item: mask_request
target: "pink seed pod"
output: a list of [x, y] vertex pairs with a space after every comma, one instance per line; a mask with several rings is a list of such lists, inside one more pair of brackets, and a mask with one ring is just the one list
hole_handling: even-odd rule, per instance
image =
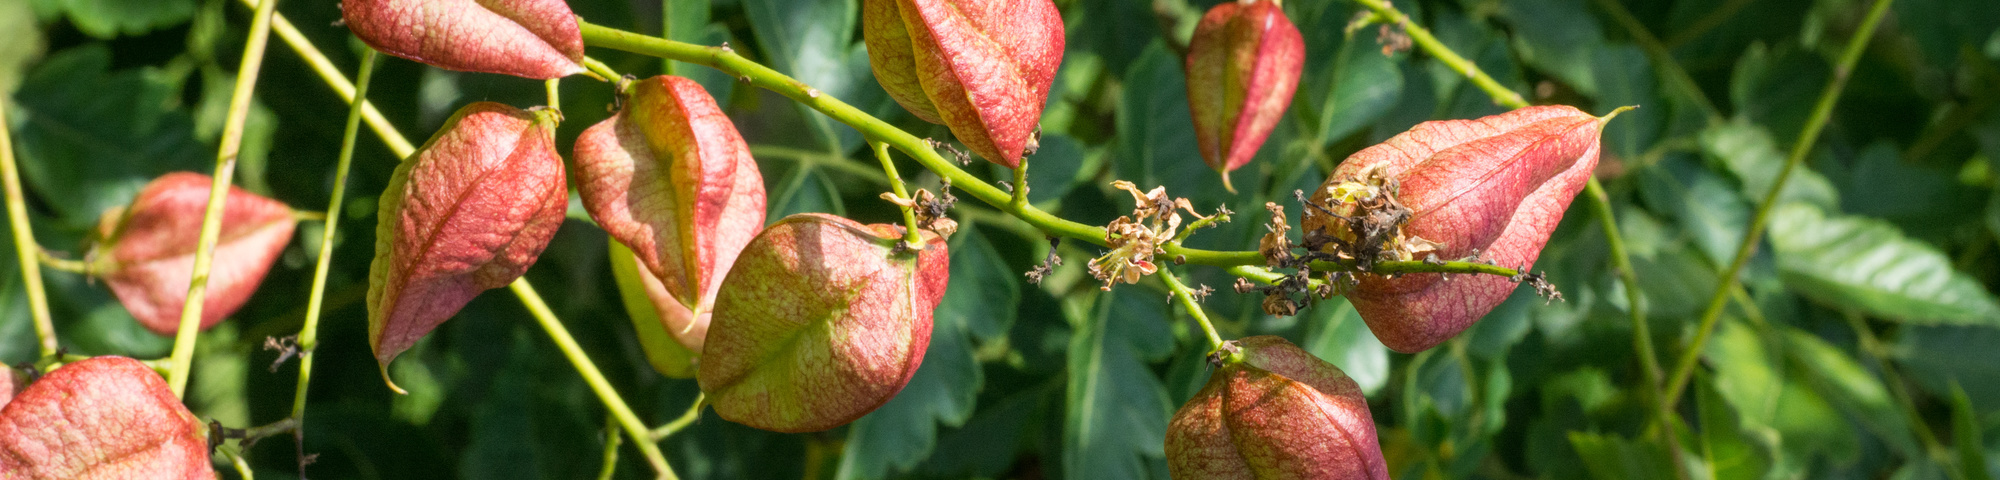
[[[127, 207], [105, 212], [100, 220], [89, 270], [100, 276], [128, 311], [147, 329], [163, 336], [175, 335], [190, 286], [193, 263], [213, 178], [198, 173], [178, 172], [165, 175], [149, 183]], [[209, 329], [240, 308], [253, 294], [293, 234], [295, 226], [292, 210], [282, 203], [231, 186], [222, 215], [221, 226], [213, 256], [199, 328]]]
[[948, 126], [955, 136], [975, 154], [1008, 168], [1017, 168], [1025, 151], [1030, 149], [1064, 49], [1064, 28], [1059, 12], [1049, 0], [863, 0], [862, 27], [874, 75], [886, 91], [906, 109], [923, 120]]
[[921, 232], [922, 250], [912, 252], [902, 248], [903, 229], [888, 225], [867, 225], [825, 214], [796, 214], [778, 221], [759, 234], [741, 254], [719, 294], [696, 379], [720, 417], [753, 427], [780, 432], [818, 431], [846, 424], [881, 406], [902, 389], [918, 368], [929, 343], [933, 312], [944, 294], [949, 272], [946, 242], [930, 231]]
[[[1420, 241], [1405, 243], [1430, 249], [1415, 258], [1462, 259], [1478, 254], [1476, 260], [1529, 271], [1573, 198], [1582, 189], [1598, 161], [1600, 131], [1607, 118], [1598, 118], [1568, 106], [1537, 106], [1479, 119], [1425, 122], [1382, 143], [1357, 152], [1339, 166], [1311, 202], [1341, 207], [1340, 197], [1370, 191], [1387, 192], [1411, 213], [1402, 231]], [[1489, 275], [1460, 275], [1446, 279], [1442, 274], [1424, 273], [1387, 277], [1361, 273], [1358, 286], [1347, 295], [1376, 336], [1389, 348], [1408, 353], [1425, 350], [1459, 333], [1506, 299], [1516, 285], [1511, 279]], [[1345, 238], [1353, 236], [1348, 222], [1308, 209], [1303, 228]]]
[[[746, 143], [709, 94], [697, 82], [681, 77], [661, 76], [635, 82], [628, 90], [624, 110], [581, 133], [574, 147], [579, 189], [586, 210], [612, 237], [629, 248], [643, 267], [645, 290], [666, 295], [651, 302], [661, 326], [688, 352], [701, 352], [718, 290], [739, 253], [762, 228], [766, 215], [763, 179]], [[647, 345], [651, 357], [663, 345]]]
[[386, 367], [397, 355], [456, 313], [480, 292], [512, 283], [532, 265], [561, 225], [568, 202], [563, 165], [553, 143], [557, 113], [547, 110], [525, 111], [497, 103], [481, 102], [461, 108], [429, 142], [398, 166], [381, 198], [378, 216], [376, 255], [371, 266], [368, 296], [371, 344], [386, 377]]
[[176, 397], [164, 380], [150, 368], [131, 358], [106, 356], [74, 362], [54, 370], [19, 393], [0, 410], [0, 479], [101, 479], [134, 478], [191, 480], [216, 478], [210, 464], [207, 429]]
[[344, 0], [340, 2], [343, 21], [354, 34], [370, 46], [386, 53], [445, 69], [511, 75], [534, 79], [553, 79], [583, 72], [584, 45], [576, 18], [563, 0]]
[[1203, 388], [1170, 419], [1165, 447], [1170, 473], [1174, 478], [1203, 479], [1303, 478], [1318, 479], [1388, 479], [1387, 469], [1367, 403], [1356, 383], [1339, 369], [1277, 336], [1255, 336], [1225, 343], [1224, 365], [1217, 369]]
[[1221, 174], [1224, 187], [1234, 192], [1228, 173], [1250, 162], [1285, 112], [1297, 88], [1306, 55], [1301, 34], [1274, 0], [1227, 1], [1209, 10], [1199, 22], [1189, 43], [1186, 65], [1189, 102], [1201, 155], [1207, 164]]

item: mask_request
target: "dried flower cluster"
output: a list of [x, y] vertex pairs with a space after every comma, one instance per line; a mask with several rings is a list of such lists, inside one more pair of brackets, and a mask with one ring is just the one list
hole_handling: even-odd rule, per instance
[[1182, 221], [1179, 211], [1183, 210], [1199, 219], [1211, 218], [1197, 214], [1187, 199], [1169, 197], [1162, 186], [1143, 193], [1131, 182], [1121, 180], [1112, 182], [1113, 187], [1131, 193], [1136, 201], [1132, 214], [1119, 217], [1106, 226], [1106, 244], [1111, 248], [1110, 252], [1091, 261], [1088, 267], [1093, 277], [1103, 282], [1102, 289], [1108, 292], [1115, 283], [1135, 283], [1145, 276], [1153, 274], [1159, 268], [1153, 261], [1154, 254], [1161, 252], [1160, 246], [1176, 237]]

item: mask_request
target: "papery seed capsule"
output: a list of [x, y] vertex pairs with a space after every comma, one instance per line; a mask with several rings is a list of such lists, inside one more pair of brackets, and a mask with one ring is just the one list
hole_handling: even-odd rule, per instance
[[978, 156], [1014, 169], [1031, 144], [1064, 50], [1064, 32], [1061, 16], [1050, 0], [863, 0], [862, 26], [873, 72], [885, 90], [905, 108], [923, 120], [948, 126], [956, 137]]
[[[580, 134], [575, 146], [579, 189], [585, 208], [610, 236], [631, 249], [648, 277], [645, 292], [657, 289], [669, 298], [655, 298], [650, 302], [662, 326], [687, 352], [701, 352], [716, 293], [739, 253], [764, 225], [765, 193], [759, 169], [734, 125], [699, 84], [683, 77], [661, 76], [635, 82], [628, 90], [624, 110]], [[646, 345], [650, 356], [665, 345]]]
[[0, 409], [0, 479], [106, 479], [135, 478], [180, 480], [213, 479], [206, 428], [176, 397], [167, 383], [150, 368], [131, 358], [106, 356], [81, 360], [58, 368], [27, 387]]
[[1304, 479], [1389, 479], [1370, 411], [1357, 383], [1340, 370], [1277, 336], [1256, 336], [1229, 342], [1224, 349], [1236, 351], [1212, 375], [1201, 391], [1173, 415], [1169, 423], [1165, 449], [1173, 478], [1205, 479], [1299, 478]]
[[344, 0], [339, 3], [344, 23], [364, 42], [385, 53], [442, 68], [465, 71], [505, 74], [536, 79], [553, 79], [583, 72], [584, 45], [575, 16], [563, 0]]
[[[99, 223], [90, 271], [100, 277], [138, 322], [152, 332], [170, 337], [176, 333], [189, 290], [193, 263], [213, 181], [210, 176], [177, 171], [151, 181], [126, 208], [105, 212]], [[203, 331], [216, 325], [247, 302], [294, 233], [295, 223], [292, 210], [282, 203], [231, 187], [223, 210], [199, 326]]]
[[1228, 173], [1250, 162], [1286, 110], [1296, 90], [1305, 58], [1303, 38], [1276, 1], [1270, 0], [1227, 1], [1209, 10], [1198, 24], [1189, 45], [1186, 63], [1188, 96], [1200, 152], [1205, 162], [1221, 174], [1224, 186], [1233, 192]]
[[[1347, 158], [1310, 201], [1356, 220], [1396, 217], [1386, 210], [1404, 211], [1408, 216], [1401, 224], [1359, 225], [1307, 208], [1303, 227], [1358, 245], [1363, 255], [1379, 254], [1391, 260], [1460, 259], [1479, 253], [1475, 260], [1523, 270], [1530, 269], [1573, 198], [1584, 186], [1598, 161], [1600, 132], [1605, 120], [1566, 106], [1537, 106], [1479, 119], [1426, 122]], [[1358, 274], [1359, 285], [1347, 295], [1378, 338], [1389, 348], [1406, 353], [1427, 349], [1464, 330], [1504, 300], [1516, 286], [1509, 278], [1487, 275], [1453, 276], [1448, 282], [1441, 274], [1421, 273], [1388, 278], [1371, 274]], [[1386, 242], [1361, 238], [1357, 231], [1399, 228], [1401, 233], [1386, 236]], [[1386, 198], [1383, 209], [1358, 208]]]
[[370, 342], [386, 375], [387, 364], [483, 291], [507, 285], [520, 277], [542, 252], [562, 222], [568, 201], [562, 162], [555, 149], [553, 136], [557, 113], [548, 110], [526, 111], [495, 103], [481, 101], [461, 108], [429, 142], [398, 166], [380, 200], [375, 258], [369, 276]]
[[741, 254], [719, 294], [696, 379], [721, 417], [757, 428], [785, 432], [819, 431], [845, 424], [879, 407], [902, 389], [920, 365], [931, 335], [932, 315], [943, 295], [949, 272], [945, 240], [929, 231], [921, 232], [922, 250], [911, 252], [900, 246], [904, 231], [891, 225], [862, 225], [851, 220], [824, 214], [797, 214], [778, 221], [759, 234]]

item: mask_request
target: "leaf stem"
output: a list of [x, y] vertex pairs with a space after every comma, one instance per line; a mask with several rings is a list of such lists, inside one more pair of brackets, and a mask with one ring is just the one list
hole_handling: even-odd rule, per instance
[[219, 239], [222, 213], [225, 209], [250, 105], [270, 32], [276, 0], [267, 0], [258, 5], [247, 40], [231, 98], [230, 110], [226, 119], [215, 164], [211, 188], [193, 261], [190, 285], [184, 303], [171, 355], [172, 365], [167, 381], [177, 398], [184, 395], [203, 311], [215, 247]]
[[55, 356], [59, 349], [58, 338], [53, 326], [46, 293], [40, 270], [41, 249], [34, 237], [26, 211], [24, 196], [19, 177], [7, 116], [6, 98], [0, 98], [0, 184], [4, 184], [6, 208], [29, 305], [30, 312], [36, 331], [41, 357]]
[[92, 268], [88, 262], [58, 257], [45, 249], [37, 248], [35, 255], [42, 266], [52, 269], [84, 275], [90, 275]]
[[1706, 342], [1711, 338], [1715, 326], [1738, 280], [1738, 275], [1753, 254], [1770, 219], [1771, 212], [1791, 173], [1803, 162], [1826, 125], [1851, 73], [1893, 1], [1889, 0], [1876, 0], [1853, 37], [1849, 40], [1835, 68], [1833, 77], [1826, 86], [1784, 164], [1759, 205], [1730, 265], [1720, 275], [1718, 284], [1701, 316], [1695, 337], [1683, 351], [1667, 384], [1664, 396], [1670, 404], [1676, 402], [1692, 375]]
[[661, 441], [692, 424], [699, 419], [700, 413], [706, 405], [705, 394], [699, 394], [695, 400], [684, 414], [662, 426], [652, 430], [650, 434], [654, 441]]
[[510, 284], [510, 289], [515, 293], [537, 322], [546, 332], [634, 442], [635, 445], [662, 479], [677, 479], [657, 445], [651, 438], [651, 433], [633, 412], [526, 279], [520, 278]]
[[1028, 205], [1028, 185], [1026, 180], [1029, 159], [1023, 155], [1017, 168], [1012, 169], [1013, 177], [1013, 193], [1011, 206], [1019, 207]]
[[[272, 17], [272, 30], [319, 76], [345, 100], [351, 102], [356, 98], [355, 87], [321, 51], [281, 14], [274, 13]], [[364, 102], [363, 119], [391, 151], [399, 158], [407, 157], [414, 152], [415, 146], [390, 123], [371, 102]], [[238, 0], [242, 4], [252, 7], [258, 7], [258, 0]]]
[[1496, 104], [1510, 108], [1522, 108], [1530, 105], [1521, 95], [1502, 85], [1472, 62], [1454, 52], [1423, 27], [1418, 25], [1386, 0], [1353, 0], [1358, 4], [1373, 11], [1377, 18], [1401, 27], [1414, 43], [1449, 68], [1469, 79], [1492, 98]]
[[616, 471], [619, 448], [624, 437], [620, 436], [620, 427], [616, 416], [607, 416], [604, 431], [606, 436], [601, 459], [601, 467], [597, 479], [602, 480], [608, 480], [612, 479]]
[[[298, 422], [302, 431], [317, 342], [317, 329], [324, 304], [324, 296], [341, 210], [345, 200], [345, 191], [350, 171], [364, 105], [373, 74], [377, 52], [372, 49], [365, 49], [356, 79], [356, 97], [349, 102], [350, 107], [343, 134], [341, 148], [338, 155], [332, 194], [327, 209], [311, 289], [302, 327], [296, 338], [296, 346], [299, 350], [299, 367], [295, 396], [290, 417]], [[305, 463], [300, 461], [300, 477], [305, 479], [304, 470]]]
[[888, 144], [870, 140], [869, 145], [879, 161], [893, 193], [901, 202], [912, 202], [905, 205], [899, 205], [905, 224], [905, 232], [904, 243], [911, 248], [920, 248], [922, 245], [915, 213], [915, 199], [908, 194], [905, 185], [898, 172], [890, 155]]
[[1212, 351], [1221, 349], [1223, 345], [1223, 340], [1219, 335], [1199, 303], [1194, 297], [1194, 291], [1184, 284], [1168, 269], [1160, 269], [1158, 275], [1170, 289], [1174, 298], [1178, 300], [1202, 329], [1208, 340]]

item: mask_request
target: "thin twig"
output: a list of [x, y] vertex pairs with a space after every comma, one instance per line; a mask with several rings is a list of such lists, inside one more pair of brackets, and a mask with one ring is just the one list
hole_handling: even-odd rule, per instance
[[660, 477], [666, 479], [677, 479], [648, 430], [578, 344], [543, 300], [524, 277], [514, 281], [510, 287], [540, 326], [544, 330], [630, 437], [634, 443]]
[[699, 419], [700, 413], [706, 405], [705, 394], [699, 394], [685, 413], [679, 417], [658, 428], [653, 429], [650, 433], [654, 441], [661, 441], [682, 430]]
[[1211, 346], [1211, 350], [1221, 349], [1223, 345], [1222, 339], [1199, 303], [1194, 297], [1194, 291], [1184, 284], [1168, 269], [1160, 269], [1158, 275], [1170, 289], [1174, 298], [1178, 300], [1202, 329]]
[[40, 248], [34, 237], [26, 211], [23, 191], [20, 181], [6, 116], [7, 109], [5, 96], [0, 96], [0, 182], [4, 183], [5, 198], [8, 217], [27, 295], [31, 315], [36, 330], [41, 357], [55, 356], [59, 349], [57, 335], [53, 326], [46, 293], [41, 275], [39, 259]]
[[204, 307], [214, 251], [219, 239], [222, 213], [225, 209], [246, 122], [270, 31], [276, 0], [267, 0], [258, 6], [245, 46], [223, 131], [212, 177], [211, 188], [193, 261], [190, 286], [184, 302], [171, 356], [172, 366], [168, 378], [169, 386], [178, 398], [184, 395]]
[[1780, 194], [1791, 174], [1804, 160], [1831, 117], [1834, 108], [1853, 69], [1894, 0], [1876, 0], [1854, 36], [1847, 44], [1831, 79], [1819, 98], [1805, 126], [1785, 162], [1756, 211], [1729, 267], [1721, 272], [1717, 286], [1700, 318], [1695, 337], [1683, 351], [1667, 384], [1664, 395], [1670, 404], [1676, 402], [1693, 373], [1705, 344], [1709, 339], [1743, 268], [1753, 254]]

